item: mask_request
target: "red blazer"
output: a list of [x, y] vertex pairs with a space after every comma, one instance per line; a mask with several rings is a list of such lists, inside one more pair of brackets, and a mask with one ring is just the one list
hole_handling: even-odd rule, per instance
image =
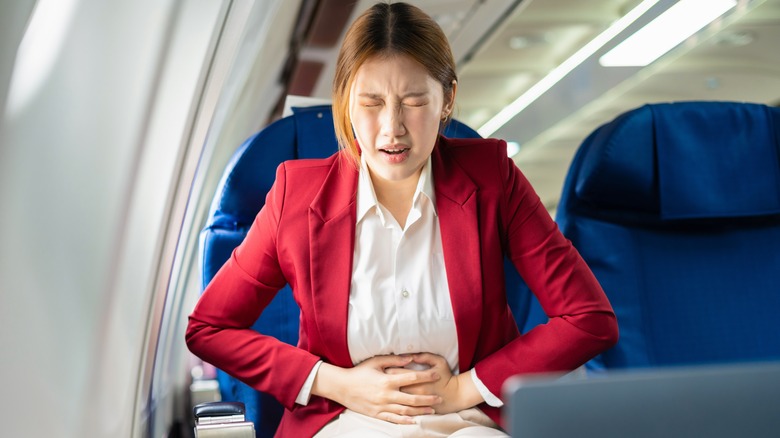
[[[432, 154], [432, 169], [446, 270], [459, 342], [459, 368], [464, 371], [474, 368], [489, 390], [500, 397], [502, 384], [514, 374], [572, 370], [617, 342], [617, 327], [614, 313], [599, 284], [570, 242], [564, 238], [524, 176], [506, 154], [506, 142], [490, 139], [449, 139], [441, 137]], [[347, 318], [356, 218], [357, 170], [340, 152], [326, 159], [289, 161], [279, 166], [275, 183], [247, 236], [210, 283], [190, 317], [186, 338], [192, 352], [257, 389], [275, 396], [286, 408], [277, 436], [310, 437], [345, 408], [331, 401], [314, 395], [307, 406], [295, 405], [295, 398], [314, 364], [320, 359], [343, 368], [352, 366], [347, 344]], [[297, 348], [248, 329], [275, 295], [288, 282], [301, 309], [300, 339]], [[506, 301], [502, 258], [506, 253], [537, 297], [551, 321], [521, 336]], [[500, 424], [500, 410], [483, 404], [479, 408]]]

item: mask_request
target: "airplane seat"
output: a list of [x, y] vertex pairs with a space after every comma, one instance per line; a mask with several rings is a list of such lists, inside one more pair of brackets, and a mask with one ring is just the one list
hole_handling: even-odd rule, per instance
[[[293, 115], [278, 120], [245, 141], [237, 150], [226, 167], [212, 202], [206, 225], [200, 235], [200, 252], [202, 271], [202, 284], [204, 288], [242, 240], [265, 201], [265, 197], [274, 180], [276, 167], [282, 162], [289, 159], [326, 157], [338, 151], [330, 105], [293, 108]], [[218, 370], [219, 387], [223, 402], [244, 402], [246, 419], [254, 423], [258, 437], [273, 436], [283, 412], [282, 406], [270, 396], [259, 392], [223, 372]], [[299, 311], [289, 287], [284, 287], [253, 325], [253, 329], [291, 344], [298, 343]], [[529, 308], [530, 294], [511, 263], [505, 262], [505, 275], [510, 306], [521, 328]], [[477, 138], [480, 134], [464, 124], [453, 119], [446, 127], [443, 134], [448, 137]], [[229, 410], [222, 415], [231, 416], [234, 406], [229, 404]]]
[[[333, 129], [329, 106], [313, 106], [304, 108], [293, 108], [293, 115], [278, 120], [249, 138], [236, 150], [224, 171], [213, 198], [206, 224], [200, 235], [200, 262], [202, 269], [201, 283], [204, 289], [235, 248], [242, 242], [261, 207], [274, 181], [277, 165], [286, 160], [300, 158], [324, 158], [337, 151], [337, 143]], [[284, 408], [270, 395], [257, 391], [222, 371], [216, 371], [222, 401], [241, 402], [245, 405], [245, 417], [254, 424], [257, 436], [273, 436]], [[293, 345], [298, 343], [299, 311], [288, 285], [280, 291], [253, 326], [253, 329]]]
[[567, 175], [556, 219], [563, 233], [574, 243], [602, 285], [616, 312], [621, 336], [617, 345], [587, 364], [589, 370], [780, 360], [780, 275], [780, 108], [748, 103], [724, 102], [680, 102], [646, 105], [628, 112], [595, 130], [580, 146]]

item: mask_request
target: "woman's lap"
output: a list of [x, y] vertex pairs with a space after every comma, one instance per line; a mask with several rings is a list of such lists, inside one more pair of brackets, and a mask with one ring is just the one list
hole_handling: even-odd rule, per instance
[[463, 438], [492, 436], [497, 437], [507, 437], [508, 435], [499, 429], [493, 421], [477, 408], [473, 408], [456, 413], [441, 415], [427, 415], [416, 417], [417, 423], [410, 425], [399, 425], [370, 417], [348, 410], [329, 423], [315, 435], [315, 438], [346, 437], [376, 438], [397, 437], [454, 437]]

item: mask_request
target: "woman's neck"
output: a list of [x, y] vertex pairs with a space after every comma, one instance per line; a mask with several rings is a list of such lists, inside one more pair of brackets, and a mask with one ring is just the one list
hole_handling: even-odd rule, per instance
[[414, 196], [420, 176], [421, 170], [414, 175], [402, 181], [390, 181], [371, 175], [373, 187], [379, 203], [390, 211], [402, 229], [405, 228], [406, 220], [411, 209]]

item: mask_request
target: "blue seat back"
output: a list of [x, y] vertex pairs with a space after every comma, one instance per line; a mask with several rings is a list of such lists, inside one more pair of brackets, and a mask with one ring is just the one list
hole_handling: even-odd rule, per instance
[[[234, 248], [240, 244], [265, 201], [266, 194], [273, 184], [277, 165], [286, 160], [304, 158], [324, 158], [338, 151], [330, 105], [293, 108], [293, 115], [278, 120], [245, 141], [234, 154], [223, 174], [212, 203], [206, 225], [200, 235], [200, 250], [202, 270], [202, 284], [205, 288], [219, 268], [227, 261]], [[258, 437], [273, 436], [284, 409], [275, 399], [252, 388], [218, 370], [218, 378], [223, 401], [240, 401], [245, 404], [247, 418], [254, 422]], [[288, 287], [284, 287], [264, 311], [252, 329], [294, 345], [298, 342], [299, 310]], [[505, 263], [507, 284], [510, 306], [521, 328], [529, 307], [530, 295], [511, 263]], [[454, 119], [447, 126], [443, 134], [448, 137], [465, 138], [480, 137], [475, 131]]]
[[[200, 249], [203, 289], [208, 284], [219, 269], [228, 259], [233, 250], [241, 243], [264, 202], [267, 194], [274, 182], [277, 166], [285, 160], [301, 158], [325, 158], [338, 150], [329, 106], [315, 106], [304, 108], [295, 108], [292, 116], [280, 119], [249, 138], [236, 150], [224, 171], [211, 205], [206, 225], [200, 234]], [[270, 395], [259, 392], [218, 369], [217, 376], [223, 401], [239, 401], [245, 404], [246, 418], [254, 423], [257, 437], [273, 436], [282, 415], [283, 407]], [[299, 310], [287, 285], [277, 295], [254, 324], [253, 329], [293, 345], [297, 344], [299, 336]]]
[[583, 142], [574, 159], [565, 182], [556, 220], [564, 234], [574, 243], [606, 291], [618, 317], [621, 338], [616, 346], [587, 365], [592, 369], [771, 360], [780, 359], [780, 211], [780, 109], [757, 104], [722, 102], [684, 102], [647, 105], [626, 113], [597, 129]]

